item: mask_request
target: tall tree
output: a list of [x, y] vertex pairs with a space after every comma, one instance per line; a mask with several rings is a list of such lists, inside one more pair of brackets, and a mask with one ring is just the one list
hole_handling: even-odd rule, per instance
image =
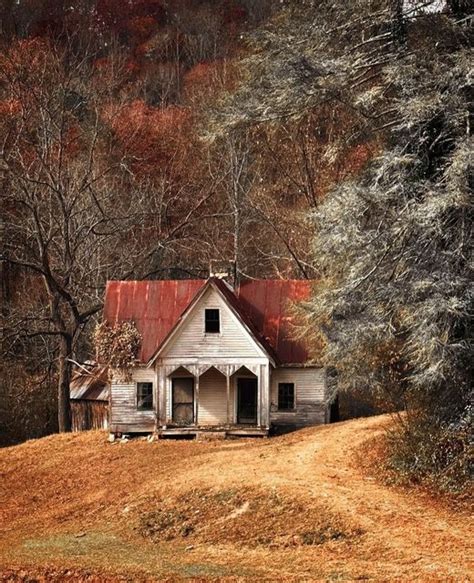
[[[321, 158], [346, 162], [347, 153], [372, 142], [377, 158], [366, 167], [359, 165], [356, 172], [337, 173], [340, 185], [319, 197], [312, 209], [314, 270], [320, 275], [312, 300], [306, 306], [307, 325], [302, 332], [318, 347], [325, 341], [325, 362], [339, 369], [339, 388], [381, 389], [398, 404], [404, 403], [415, 423], [425, 421], [434, 431], [468, 417], [472, 352], [472, 302], [470, 260], [472, 253], [472, 171], [470, 165], [472, 91], [469, 84], [469, 64], [472, 59], [472, 31], [460, 3], [383, 0], [371, 3], [360, 1], [345, 3], [323, 0], [301, 4], [288, 3], [277, 20], [248, 38], [255, 52], [243, 61], [244, 77], [238, 92], [227, 98], [213, 118], [212, 130], [216, 136], [241, 126], [271, 126], [278, 131], [325, 110], [344, 111], [345, 116], [339, 116], [339, 130], [324, 144]], [[314, 176], [321, 175], [324, 164], [316, 161]], [[331, 128], [321, 117], [321, 132]], [[421, 452], [424, 446], [413, 443], [413, 451]], [[289, 172], [289, 163], [279, 175]]]
[[[313, 300], [306, 306], [309, 334], [322, 330], [326, 344], [325, 361], [338, 367], [340, 387], [380, 390], [408, 411], [408, 430], [414, 455], [412, 471], [421, 474], [430, 471], [429, 465], [449, 482], [448, 474], [455, 465], [455, 454], [464, 452], [462, 441], [456, 444], [453, 432], [449, 446], [440, 442], [439, 432], [465, 424], [470, 414], [473, 349], [472, 312], [472, 239], [473, 231], [471, 107], [472, 101], [469, 73], [472, 56], [472, 35], [462, 23], [443, 15], [428, 13], [413, 21], [405, 19], [406, 37], [393, 56], [380, 70], [377, 91], [386, 93], [390, 112], [390, 133], [384, 153], [371, 164], [358, 180], [344, 182], [331, 193], [313, 215], [315, 263], [323, 278], [315, 287]], [[424, 427], [418, 434], [415, 427]]]
[[[198, 190], [192, 199], [185, 197], [164, 177], [144, 180], [131, 170], [136, 159], [126, 146], [134, 137], [137, 127], [127, 126], [119, 134], [110, 123], [107, 105], [122, 83], [119, 64], [100, 75], [93, 66], [95, 54], [74, 54], [73, 45], [53, 44], [45, 40], [35, 39], [15, 43], [3, 54], [0, 66], [2, 94], [1, 109], [2, 141], [0, 153], [0, 169], [3, 186], [1, 200], [5, 229], [4, 259], [8, 265], [16, 266], [28, 274], [32, 288], [31, 301], [10, 315], [9, 337], [57, 338], [58, 422], [60, 431], [70, 431], [69, 387], [73, 355], [85, 326], [101, 307], [106, 279], [139, 279], [162, 268], [169, 250], [183, 237], [194, 219], [212, 195], [212, 190], [202, 193]], [[167, 214], [175, 215], [172, 225], [166, 222]]]

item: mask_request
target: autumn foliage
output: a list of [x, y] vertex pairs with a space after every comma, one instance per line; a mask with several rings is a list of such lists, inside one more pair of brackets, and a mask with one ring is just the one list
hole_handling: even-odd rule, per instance
[[[241, 60], [249, 51], [245, 38], [278, 8], [275, 3], [234, 0], [201, 1], [187, 0], [82, 0], [69, 4], [56, 0], [26, 0], [19, 3], [8, 2], [0, 10], [3, 40], [0, 52], [0, 125], [3, 161], [6, 169], [1, 211], [8, 214], [8, 235], [11, 284], [7, 289], [8, 337], [4, 352], [15, 366], [19, 363], [36, 378], [44, 371], [49, 383], [58, 379], [59, 360], [64, 364], [62, 401], [66, 401], [70, 358], [87, 358], [92, 350], [92, 333], [107, 279], [206, 277], [210, 260], [237, 260], [241, 277], [312, 277], [309, 224], [301, 218], [318, 204], [339, 178], [358, 174], [380, 147], [374, 139], [345, 140], [355, 124], [352, 116], [342, 109], [331, 117], [327, 108], [315, 108], [303, 116], [274, 126], [243, 128], [221, 140], [209, 139], [210, 116], [247, 78]], [[25, 303], [14, 290], [34, 289]], [[68, 346], [60, 348], [60, 338], [68, 337]], [[331, 156], [328, 143], [338, 144]]]
[[113, 131], [117, 142], [117, 146], [125, 152], [130, 152], [130, 164], [134, 173], [146, 173], [151, 176], [160, 164], [166, 164], [172, 159], [180, 145], [180, 135], [186, 131], [186, 125], [190, 123], [190, 113], [188, 109], [176, 106], [170, 106], [166, 108], [158, 108], [147, 105], [143, 100], [134, 100], [125, 106], [119, 107], [112, 105], [105, 108], [104, 119]]

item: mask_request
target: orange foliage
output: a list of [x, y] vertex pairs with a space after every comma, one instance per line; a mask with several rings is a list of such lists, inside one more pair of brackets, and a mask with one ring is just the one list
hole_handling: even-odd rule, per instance
[[134, 0], [133, 2], [121, 0], [97, 0], [96, 9], [96, 16], [98, 23], [107, 29], [120, 33], [128, 33], [141, 38], [150, 33], [152, 29], [158, 23], [163, 23], [166, 15], [166, 9], [162, 0]]
[[15, 99], [7, 99], [0, 102], [0, 118], [10, 118], [16, 116], [22, 110], [22, 106], [19, 100]]
[[346, 166], [348, 173], [352, 174], [356, 174], [360, 172], [364, 167], [370, 159], [374, 157], [374, 150], [376, 149], [375, 144], [368, 143], [360, 144], [349, 150], [346, 155]]
[[26, 71], [30, 74], [34, 72], [43, 70], [49, 64], [49, 55], [51, 51], [51, 44], [47, 39], [35, 37], [36, 38], [28, 38], [19, 40], [12, 45], [7, 53], [0, 53], [0, 67], [5, 74], [15, 76], [20, 70]]
[[126, 71], [129, 75], [134, 76], [140, 72], [140, 66], [136, 60], [132, 58], [130, 58], [126, 61], [125, 68]]
[[206, 92], [212, 84], [213, 78], [215, 78], [215, 74], [218, 64], [216, 63], [202, 62], [191, 68], [184, 76], [185, 92], [193, 94]]
[[131, 36], [133, 40], [132, 41], [133, 44], [142, 42], [148, 39], [156, 29], [158, 24], [156, 20], [151, 16], [138, 16], [129, 20], [127, 24], [127, 29]]
[[117, 139], [125, 152], [131, 152], [133, 159], [131, 163], [136, 172], [152, 172], [157, 165], [170, 160], [175, 153], [182, 133], [190, 120], [190, 113], [187, 109], [175, 106], [164, 108], [155, 108], [148, 105], [143, 100], [135, 100], [120, 108], [114, 105], [109, 106], [104, 112], [104, 117], [113, 130]]
[[106, 71], [110, 66], [110, 59], [107, 57], [103, 57], [96, 59], [94, 62], [94, 66], [97, 70], [102, 71]]
[[209, 95], [215, 95], [217, 91], [224, 89], [230, 91], [237, 80], [237, 74], [233, 75], [231, 62], [217, 61], [211, 62], [202, 62], [197, 64], [186, 72], [183, 79], [183, 91], [186, 98], [191, 100], [196, 97], [200, 99]]
[[81, 128], [77, 123], [72, 123], [69, 127], [66, 132], [64, 142], [64, 148], [66, 152], [71, 158], [76, 156], [80, 154], [83, 146], [82, 133]]

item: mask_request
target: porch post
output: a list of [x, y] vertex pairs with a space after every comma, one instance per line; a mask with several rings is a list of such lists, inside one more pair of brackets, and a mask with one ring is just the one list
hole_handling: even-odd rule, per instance
[[155, 412], [154, 410], [155, 416], [155, 426], [154, 430], [156, 434], [160, 424], [160, 412], [159, 397], [160, 393], [159, 389], [161, 374], [161, 367], [155, 366], [155, 381], [153, 384], [153, 401]]
[[196, 376], [194, 378], [194, 391], [195, 395], [194, 404], [194, 423], [197, 427], [198, 423], [199, 407], [199, 371]]
[[158, 408], [159, 422], [161, 426], [166, 425], [167, 421], [167, 371], [165, 366], [160, 366], [158, 376], [158, 398], [159, 404]]
[[226, 379], [226, 394], [227, 416], [227, 425], [231, 425], [231, 417], [230, 398], [230, 381], [231, 379], [230, 374], [230, 370], [227, 370]]
[[257, 426], [260, 427], [262, 419], [262, 373], [261, 375], [262, 369], [261, 365], [258, 365], [257, 382]]
[[260, 366], [261, 397], [260, 401], [262, 406], [261, 413], [261, 424], [265, 427], [269, 427], [270, 398], [270, 368], [269, 364], [265, 364]]

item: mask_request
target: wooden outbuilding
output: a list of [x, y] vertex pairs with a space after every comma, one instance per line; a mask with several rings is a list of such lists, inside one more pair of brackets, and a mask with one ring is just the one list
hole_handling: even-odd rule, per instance
[[86, 364], [76, 365], [70, 385], [70, 396], [72, 423], [72, 431], [81, 431], [91, 429], [108, 429], [109, 425], [109, 397], [110, 387], [108, 381], [107, 367], [101, 366], [87, 360]]

